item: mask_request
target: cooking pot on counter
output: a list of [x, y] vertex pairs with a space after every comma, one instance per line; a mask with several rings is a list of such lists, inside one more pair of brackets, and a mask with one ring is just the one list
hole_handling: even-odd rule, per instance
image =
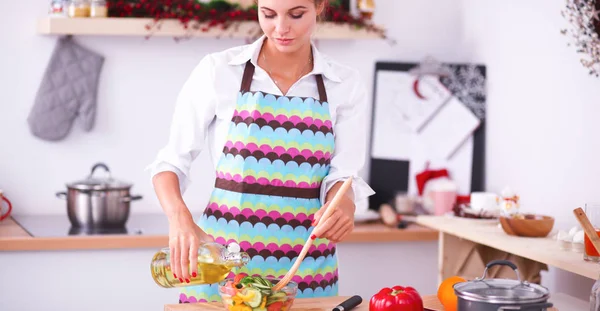
[[[533, 284], [526, 281], [521, 281], [517, 266], [512, 262], [505, 260], [495, 260], [488, 263], [485, 268], [483, 276], [472, 281], [458, 283], [453, 286], [455, 293], [458, 298], [458, 311], [500, 311], [517, 310], [544, 311], [553, 306], [553, 304], [548, 302], [549, 296], [549, 290], [541, 285]], [[486, 279], [488, 269], [496, 265], [505, 265], [510, 267], [516, 272], [518, 280], [508, 279]]]
[[[136, 200], [143, 199], [140, 195], [130, 195], [130, 190], [132, 184], [113, 179], [107, 165], [103, 163], [97, 163], [92, 167], [90, 175], [86, 179], [70, 183], [66, 185], [68, 190], [65, 192], [57, 192], [56, 197], [67, 200], [67, 211], [72, 227], [77, 228], [115, 228], [124, 227], [129, 217], [130, 211], [130, 202]], [[104, 169], [109, 177], [103, 178], [94, 177], [94, 172], [99, 168]]]

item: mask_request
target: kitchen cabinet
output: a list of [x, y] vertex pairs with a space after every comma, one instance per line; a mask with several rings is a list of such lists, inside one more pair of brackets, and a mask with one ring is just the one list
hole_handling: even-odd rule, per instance
[[[145, 214], [143, 215], [131, 215], [124, 232], [115, 232], [104, 234], [88, 234], [72, 231], [66, 215], [17, 215], [0, 222], [0, 251], [66, 250], [115, 249], [160, 248], [168, 246], [168, 223], [163, 214]], [[380, 223], [359, 223], [351, 234], [343, 243], [404, 242], [435, 241], [438, 235], [436, 230], [431, 229], [418, 225], [412, 225], [405, 229], [389, 228]]]
[[[3, 266], [0, 288], [5, 288], [1, 307], [7, 310], [38, 310], [40, 300], [48, 310], [79, 311], [83, 305], [89, 311], [122, 310], [161, 310], [165, 304], [177, 303], [178, 296], [177, 289], [165, 289], [156, 285], [151, 277], [149, 268], [150, 260], [158, 248], [167, 245], [167, 229], [164, 217], [152, 214], [143, 215], [132, 214], [128, 223], [133, 230], [139, 225], [145, 235], [68, 236], [68, 220], [65, 215], [27, 215], [30, 219], [26, 230], [12, 219], [0, 221], [0, 255]], [[411, 226], [407, 230], [391, 229], [377, 223], [360, 223], [348, 240], [339, 244], [340, 278], [340, 295], [357, 295], [368, 297], [385, 285], [410, 284], [423, 293], [434, 293], [436, 288], [437, 231], [417, 225]], [[49, 223], [54, 223], [54, 236], [41, 228], [30, 228], [44, 220]], [[157, 216], [158, 235], [150, 235], [152, 216]], [[32, 282], [35, 282], [35, 299], [31, 299]], [[15, 219], [24, 222], [26, 215], [14, 215]], [[36, 232], [46, 236], [42, 237], [31, 236]], [[373, 264], [374, 255], [378, 263]]]

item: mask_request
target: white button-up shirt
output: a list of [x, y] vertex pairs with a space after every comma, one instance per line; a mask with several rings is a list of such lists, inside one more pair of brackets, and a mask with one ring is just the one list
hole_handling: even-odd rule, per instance
[[352, 177], [355, 201], [361, 200], [375, 193], [357, 174], [364, 164], [366, 152], [366, 134], [365, 128], [367, 101], [366, 90], [357, 71], [333, 61], [322, 54], [312, 44], [314, 65], [312, 71], [293, 84], [286, 95], [282, 93], [265, 70], [258, 66], [258, 56], [265, 36], [251, 44], [232, 48], [219, 52], [206, 55], [199, 63], [183, 86], [177, 99], [168, 142], [158, 153], [154, 162], [148, 167], [152, 176], [163, 171], [171, 171], [177, 173], [182, 194], [189, 186], [189, 172], [193, 161], [202, 151], [209, 152], [215, 168], [222, 153], [231, 119], [235, 108], [237, 95], [240, 89], [245, 64], [249, 59], [256, 67], [251, 86], [251, 91], [259, 91], [279, 95], [319, 98], [317, 86], [314, 75], [319, 74], [323, 75], [334, 130], [335, 144], [330, 164], [330, 172], [322, 182], [320, 193], [323, 204], [327, 191], [337, 182]]

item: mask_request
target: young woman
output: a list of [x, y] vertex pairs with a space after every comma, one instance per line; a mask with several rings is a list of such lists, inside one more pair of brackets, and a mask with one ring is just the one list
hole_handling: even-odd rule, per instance
[[[374, 193], [365, 182], [356, 176], [364, 161], [366, 140], [365, 124], [366, 92], [358, 72], [335, 62], [320, 53], [311, 42], [311, 36], [317, 25], [317, 17], [325, 8], [326, 0], [258, 0], [259, 20], [264, 36], [253, 43], [205, 56], [193, 71], [182, 89], [177, 101], [168, 144], [160, 151], [151, 167], [155, 191], [170, 224], [169, 240], [175, 277], [186, 283], [196, 275], [197, 247], [203, 241], [215, 241], [225, 244], [235, 240], [252, 258], [248, 265], [235, 272], [281, 277], [289, 270], [306, 240], [311, 237], [316, 240], [293, 280], [299, 284], [298, 297], [330, 296], [338, 293], [338, 264], [335, 245], [353, 231], [355, 202]], [[188, 185], [188, 173], [192, 162], [202, 150], [209, 152], [215, 168], [216, 178], [212, 194], [203, 215], [196, 224], [181, 195]], [[316, 231], [310, 223], [324, 211], [320, 208], [331, 200], [346, 178], [353, 178], [352, 189], [329, 219]], [[185, 287], [180, 295], [180, 302], [219, 301], [217, 284]]]

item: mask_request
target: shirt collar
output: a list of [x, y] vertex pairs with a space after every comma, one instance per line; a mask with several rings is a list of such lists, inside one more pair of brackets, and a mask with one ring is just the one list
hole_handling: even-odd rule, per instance
[[[257, 61], [259, 53], [266, 36], [262, 35], [261, 37], [249, 45], [245, 46], [240, 53], [236, 55], [229, 61], [228, 65], [241, 65], [245, 63], [249, 60], [256, 66], [258, 66]], [[310, 74], [323, 74], [328, 79], [335, 82], [341, 82], [341, 80], [335, 72], [325, 56], [319, 52], [312, 41], [311, 45], [314, 61], [313, 69]]]

